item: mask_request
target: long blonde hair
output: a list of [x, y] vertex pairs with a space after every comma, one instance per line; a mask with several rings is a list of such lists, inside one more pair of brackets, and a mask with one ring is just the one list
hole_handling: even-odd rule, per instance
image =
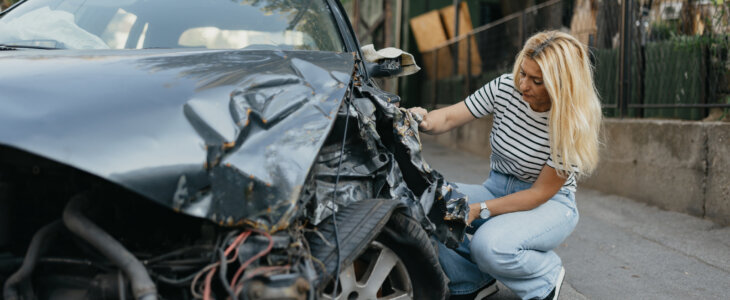
[[593, 80], [593, 72], [588, 52], [585, 46], [576, 39], [568, 34], [558, 31], [548, 31], [538, 33], [529, 38], [517, 57], [513, 70], [514, 85], [519, 88], [520, 76], [520, 67], [526, 58], [534, 60], [540, 66], [543, 80], [551, 101], [549, 124], [550, 155], [561, 177], [577, 171], [579, 175], [588, 175], [596, 168], [599, 158], [599, 134], [602, 117], [601, 106]]

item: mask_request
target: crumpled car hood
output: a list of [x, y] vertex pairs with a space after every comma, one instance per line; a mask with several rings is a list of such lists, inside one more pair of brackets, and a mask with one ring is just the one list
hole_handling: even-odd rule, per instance
[[141, 51], [93, 51], [85, 52], [47, 51], [10, 51], [0, 54], [0, 144], [20, 149], [69, 165], [119, 184], [164, 205], [190, 215], [208, 218], [222, 225], [234, 225], [246, 223], [267, 224], [282, 228], [296, 210], [300, 191], [315, 158], [333, 125], [339, 107], [348, 90], [354, 67], [353, 54], [298, 51], [182, 51], [145, 50]]

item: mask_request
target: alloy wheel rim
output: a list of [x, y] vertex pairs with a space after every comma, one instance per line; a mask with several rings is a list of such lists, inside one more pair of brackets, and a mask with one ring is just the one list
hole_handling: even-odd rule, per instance
[[[341, 270], [339, 277], [338, 291], [335, 300], [372, 299], [407, 300], [413, 299], [413, 285], [404, 263], [391, 249], [379, 242], [373, 240], [365, 252], [353, 263]], [[322, 295], [322, 299], [332, 299], [331, 291]]]

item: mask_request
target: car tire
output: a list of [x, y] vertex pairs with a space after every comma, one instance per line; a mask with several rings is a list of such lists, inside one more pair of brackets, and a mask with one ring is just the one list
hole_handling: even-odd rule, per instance
[[[397, 212], [392, 214], [387, 224], [381, 232], [351, 264], [344, 266], [340, 272], [339, 281], [336, 299], [446, 299], [448, 290], [446, 278], [440, 266], [435, 248], [427, 235], [418, 222], [403, 214]], [[319, 298], [323, 299], [332, 299], [332, 283]]]

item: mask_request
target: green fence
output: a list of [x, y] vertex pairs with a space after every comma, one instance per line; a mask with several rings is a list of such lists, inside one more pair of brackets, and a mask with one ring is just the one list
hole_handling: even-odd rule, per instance
[[[707, 116], [707, 108], [699, 107], [688, 107], [697, 104], [717, 104], [726, 103], [723, 96], [726, 92], [725, 74], [727, 59], [726, 37], [716, 38], [697, 36], [677, 36], [664, 41], [649, 42], [643, 47], [632, 52], [632, 78], [638, 79], [632, 82], [632, 93], [629, 100], [630, 105], [646, 105], [642, 108], [630, 108], [627, 117], [662, 118], [699, 120]], [[595, 69], [595, 82], [603, 103], [605, 115], [610, 117], [617, 116], [618, 82], [619, 63], [618, 56], [618, 49], [593, 49]], [[670, 108], [652, 108], [652, 106], [675, 105]]]
[[[643, 103], [652, 104], [670, 103], [677, 104], [700, 104], [707, 94], [705, 82], [707, 78], [706, 56], [703, 51], [707, 45], [692, 39], [683, 39], [679, 41], [667, 41], [650, 43], [645, 47], [646, 61], [646, 69], [644, 79], [645, 94]], [[659, 108], [657, 109], [646, 109], [643, 117], [675, 118], [697, 120], [704, 117], [699, 109]]]

